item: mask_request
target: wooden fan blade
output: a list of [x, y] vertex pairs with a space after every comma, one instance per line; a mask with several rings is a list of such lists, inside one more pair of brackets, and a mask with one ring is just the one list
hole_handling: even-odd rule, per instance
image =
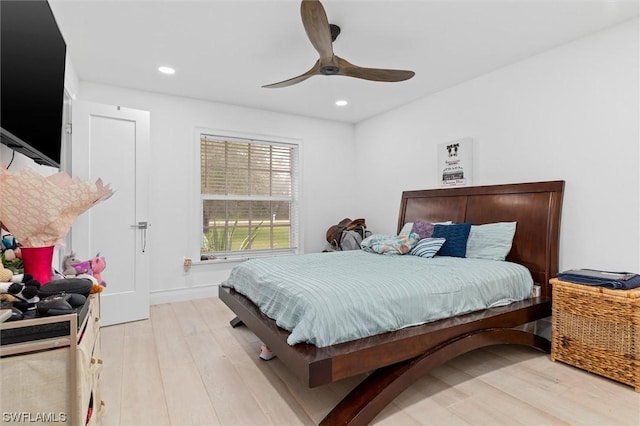
[[328, 61], [332, 59], [333, 55], [332, 39], [329, 25], [325, 10], [320, 2], [316, 0], [303, 0], [301, 3], [301, 14], [303, 25], [309, 39], [314, 47], [320, 55], [320, 61]]
[[262, 86], [264, 88], [280, 88], [290, 86], [296, 84], [305, 80], [312, 76], [320, 74], [320, 61], [318, 60], [311, 69], [304, 73], [296, 77], [280, 82]]
[[394, 70], [388, 69], [368, 68], [356, 66], [341, 58], [336, 56], [335, 59], [338, 65], [339, 69], [338, 75], [342, 75], [352, 77], [374, 81], [387, 82], [397, 82], [407, 80], [411, 78], [415, 75], [415, 72], [406, 70]]

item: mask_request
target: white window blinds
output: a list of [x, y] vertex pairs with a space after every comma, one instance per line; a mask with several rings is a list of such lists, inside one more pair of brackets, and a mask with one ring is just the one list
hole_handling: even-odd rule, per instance
[[200, 139], [201, 177], [201, 191], [203, 219], [203, 239], [201, 251], [205, 258], [221, 254], [245, 253], [249, 251], [295, 251], [297, 247], [297, 207], [298, 145], [273, 142], [236, 139], [203, 134]]

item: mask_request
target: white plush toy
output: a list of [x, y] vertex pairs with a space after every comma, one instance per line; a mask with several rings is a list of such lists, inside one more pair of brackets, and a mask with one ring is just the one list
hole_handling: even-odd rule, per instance
[[[32, 276], [28, 274], [21, 274], [13, 275], [10, 270], [0, 267], [0, 294], [9, 294], [22, 301], [29, 303], [35, 303], [39, 301], [38, 293], [41, 285], [37, 280], [34, 280]], [[5, 271], [7, 271], [11, 274], [6, 275]]]

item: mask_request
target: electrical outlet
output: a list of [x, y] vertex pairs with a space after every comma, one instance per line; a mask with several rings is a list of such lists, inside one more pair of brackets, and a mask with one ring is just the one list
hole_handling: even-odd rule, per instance
[[185, 270], [187, 270], [191, 268], [192, 264], [192, 259], [187, 257], [186, 256], [183, 260], [183, 266]]

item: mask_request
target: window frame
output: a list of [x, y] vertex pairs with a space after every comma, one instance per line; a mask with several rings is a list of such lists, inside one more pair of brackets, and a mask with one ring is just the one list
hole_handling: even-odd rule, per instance
[[[251, 258], [293, 254], [299, 254], [302, 250], [300, 208], [301, 204], [300, 197], [301, 177], [302, 141], [298, 139], [242, 133], [201, 128], [196, 128], [195, 134], [196, 144], [196, 180], [198, 203], [198, 255], [201, 262], [213, 262], [243, 260]], [[201, 163], [202, 159], [201, 146], [201, 140], [205, 136], [231, 142], [250, 143], [290, 147], [294, 149], [291, 160], [291, 196], [254, 196], [228, 195], [224, 196], [203, 194], [202, 189]], [[268, 199], [272, 201], [287, 201], [291, 202], [290, 211], [290, 243], [288, 248], [243, 250], [205, 252], [201, 251], [204, 232], [203, 224], [204, 220], [204, 202], [211, 199], [216, 199], [256, 201]]]

